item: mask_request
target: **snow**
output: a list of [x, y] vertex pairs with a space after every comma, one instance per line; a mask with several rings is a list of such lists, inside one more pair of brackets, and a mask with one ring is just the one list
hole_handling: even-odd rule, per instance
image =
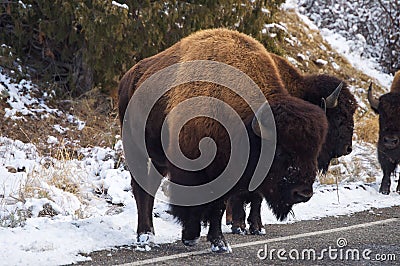
[[129, 10], [129, 8], [127, 4], [122, 4], [116, 1], [112, 1], [112, 5], [114, 5], [120, 8], [122, 8], [128, 10]]
[[[11, 227], [0, 227], [0, 257], [7, 258], [7, 265], [48, 265], [65, 264], [90, 259], [86, 254], [94, 250], [107, 249], [117, 246], [134, 244], [136, 237], [135, 233], [137, 212], [134, 200], [130, 191], [130, 173], [122, 168], [114, 169], [117, 150], [97, 147], [80, 151], [85, 157], [81, 160], [63, 161], [41, 157], [36, 151], [35, 146], [6, 138], [0, 138], [0, 195], [3, 195], [1, 203], [1, 216], [3, 220], [9, 214], [23, 211], [32, 215], [21, 226]], [[309, 202], [293, 206], [295, 217], [290, 217], [286, 222], [278, 222], [264, 202], [262, 215], [263, 221], [268, 224], [281, 223], [289, 223], [302, 220], [318, 219], [322, 217], [348, 214], [369, 209], [373, 207], [379, 208], [400, 205], [400, 196], [396, 192], [386, 196], [377, 193], [381, 175], [373, 145], [363, 145], [355, 143], [353, 153], [340, 159], [343, 179], [338, 185], [323, 185], [318, 182], [314, 185], [315, 193]], [[156, 234], [155, 241], [160, 244], [179, 240], [181, 228], [167, 212], [168, 207], [163, 201], [156, 201], [154, 212], [158, 214], [154, 219]], [[74, 178], [74, 183], [79, 185], [79, 193], [70, 193], [56, 187], [52, 182], [52, 176], [67, 171], [68, 178]], [[29, 190], [30, 183], [37, 194], [46, 192], [49, 198], [29, 197], [23, 202], [16, 200], [21, 187]], [[38, 215], [46, 203], [50, 204], [56, 215], [52, 217]], [[26, 168], [23, 172], [10, 173], [5, 166], [11, 166], [17, 169]], [[365, 179], [370, 176], [377, 176], [377, 181], [368, 183]], [[223, 232], [230, 232], [230, 228], [224, 224]], [[53, 161], [51, 166], [46, 166], [45, 159]], [[202, 235], [206, 234], [207, 230], [203, 228]], [[163, 196], [160, 188], [159, 199]], [[116, 147], [121, 147], [119, 142]]]
[[320, 65], [324, 65], [328, 64], [328, 61], [321, 59], [317, 59], [315, 62], [315, 63]]
[[[388, 26], [387, 31], [384, 25], [391, 25], [386, 20], [391, 20], [383, 10], [391, 5], [391, 1], [378, 2], [374, 1], [364, 1], [350, 0], [352, 1], [339, 0], [334, 6], [329, 2], [324, 1], [296, 0], [288, 0], [283, 7], [288, 10], [296, 11], [300, 18], [307, 24], [310, 29], [315, 29], [320, 31], [323, 38], [338, 52], [342, 55], [356, 68], [371, 77], [388, 91], [391, 83], [393, 79], [392, 75], [383, 73], [383, 67], [377, 63], [387, 56], [385, 48], [387, 45], [386, 34], [399, 28]], [[371, 20], [371, 17], [380, 17], [380, 20]], [[398, 32], [391, 34], [398, 35]], [[361, 29], [361, 25], [366, 29]], [[396, 9], [392, 12], [398, 12]], [[367, 42], [366, 38], [370, 39]]]
[[379, 71], [380, 68], [377, 62], [367, 59], [362, 56], [362, 50], [353, 50], [354, 42], [346, 39], [339, 34], [331, 30], [324, 28], [326, 29], [321, 29], [321, 33], [324, 38], [332, 47], [334, 49], [344, 56], [354, 67], [377, 80], [383, 87], [387, 88], [387, 93], [393, 80], [393, 76]]
[[[54, 265], [67, 264], [91, 259], [87, 254], [93, 251], [111, 248], [124, 245], [134, 245], [136, 239], [137, 213], [135, 201], [130, 190], [130, 174], [123, 166], [119, 166], [122, 150], [122, 141], [118, 141], [113, 148], [94, 147], [79, 149], [80, 159], [68, 160], [42, 156], [34, 145], [0, 136], [0, 265]], [[394, 192], [397, 181], [393, 179], [390, 196], [377, 193], [382, 176], [376, 156], [376, 148], [369, 143], [353, 142], [353, 153], [341, 158], [331, 166], [327, 176], [320, 176], [318, 181], [314, 184], [314, 195], [309, 202], [295, 205], [293, 209], [295, 215], [282, 222], [278, 222], [264, 202], [262, 208], [262, 219], [265, 224], [288, 223], [305, 220], [319, 219], [328, 216], [345, 215], [374, 208], [380, 208], [400, 205], [400, 195]], [[6, 111], [6, 119], [25, 119], [26, 115], [38, 118], [47, 113], [65, 116], [72, 128], [65, 128], [58, 125], [53, 125], [61, 134], [69, 130], [82, 130], [86, 123], [78, 118], [46, 106], [46, 100], [49, 96], [44, 94], [39, 100], [31, 95], [39, 91], [30, 81], [24, 80], [17, 83], [0, 72], [0, 96], [6, 98], [9, 107]], [[330, 29], [321, 29], [322, 35], [331, 46], [346, 57], [353, 65], [380, 82], [385, 87], [390, 87], [392, 77], [380, 72], [376, 62], [362, 56], [363, 47], [356, 47], [339, 34]], [[159, 244], [181, 240], [181, 227], [167, 211], [168, 207], [162, 200], [156, 200], [154, 209], [155, 241]], [[335, 172], [341, 173], [337, 184], [327, 185], [322, 179], [332, 179]], [[298, 10], [297, 1], [288, 0], [283, 7], [288, 10]], [[47, 142], [51, 147], [63, 141], [49, 135]], [[306, 16], [300, 15], [311, 29], [318, 29]], [[161, 199], [165, 196], [160, 188], [156, 196]], [[308, 55], [298, 54], [302, 60], [308, 60]], [[223, 232], [230, 232], [230, 228], [223, 224]], [[204, 227], [201, 234], [206, 235], [207, 231]], [[279, 24], [265, 26], [276, 28]], [[361, 37], [360, 45], [365, 45]], [[113, 1], [114, 5], [118, 6], [117, 2]]]

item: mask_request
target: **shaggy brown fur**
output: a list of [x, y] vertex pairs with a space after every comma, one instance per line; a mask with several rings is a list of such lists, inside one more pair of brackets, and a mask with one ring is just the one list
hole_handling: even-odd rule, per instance
[[[356, 100], [349, 90], [346, 83], [336, 77], [324, 74], [320, 75], [303, 75], [285, 59], [272, 53], [271, 57], [277, 66], [280, 72], [284, 86], [291, 95], [300, 98], [318, 106], [320, 106], [322, 98], [326, 99], [337, 87], [342, 81], [343, 87], [340, 93], [337, 106], [333, 108], [328, 108], [326, 112], [326, 116], [328, 120], [328, 132], [326, 140], [318, 156], [318, 167], [322, 172], [326, 172], [332, 159], [349, 154], [352, 149], [352, 138], [354, 126], [354, 121], [353, 116], [357, 106]], [[233, 206], [233, 203], [228, 202], [228, 206], [231, 205], [233, 209], [241, 213], [232, 213], [227, 208], [227, 224], [232, 223], [232, 231], [235, 233], [241, 233], [245, 232], [245, 214], [242, 207], [245, 203], [244, 200], [251, 203], [252, 212], [248, 219], [250, 233], [257, 234], [261, 232], [262, 228], [261, 218], [259, 212], [253, 210], [253, 208], [260, 210], [260, 206], [254, 206], [261, 203], [260, 199], [256, 199], [257, 195], [252, 196], [241, 196], [243, 200], [235, 199], [239, 206]]]
[[[201, 31], [193, 34], [164, 51], [140, 62], [125, 74], [120, 83], [119, 91], [121, 123], [130, 98], [138, 86], [154, 73], [178, 62], [186, 62], [196, 60], [209, 60], [221, 62], [237, 68], [248, 75], [260, 88], [267, 99], [275, 118], [277, 137], [276, 153], [272, 166], [261, 185], [257, 189], [257, 193], [265, 197], [278, 219], [285, 219], [294, 203], [308, 200], [312, 192], [312, 185], [315, 179], [317, 168], [317, 156], [325, 139], [327, 124], [325, 115], [321, 108], [289, 95], [286, 89], [279, 69], [272, 57], [259, 42], [248, 36], [237, 32], [223, 29]], [[230, 105], [238, 114], [246, 126], [250, 144], [250, 158], [244, 174], [234, 189], [219, 199], [208, 204], [192, 207], [172, 206], [172, 212], [183, 224], [182, 241], [189, 245], [199, 237], [201, 220], [209, 222], [210, 227], [207, 239], [219, 250], [226, 251], [226, 244], [220, 228], [225, 199], [231, 195], [247, 191], [249, 182], [259, 157], [261, 139], [253, 133], [251, 126], [254, 114], [244, 100], [226, 88], [216, 84], [204, 82], [193, 82], [177, 86], [162, 97], [153, 109], [146, 127], [146, 141], [150, 155], [157, 168], [164, 174], [168, 173], [172, 182], [190, 185], [203, 184], [216, 178], [227, 164], [231, 148], [226, 130], [216, 121], [208, 118], [198, 117], [185, 124], [179, 134], [180, 149], [188, 157], [193, 159], [199, 156], [198, 144], [203, 137], [211, 137], [215, 142], [218, 149], [214, 161], [204, 169], [196, 172], [185, 171], [169, 163], [160, 145], [160, 133], [161, 125], [167, 114], [182, 101], [198, 96], [209, 96], [220, 100]], [[138, 236], [148, 233], [153, 233], [152, 217], [151, 212], [154, 199], [140, 188], [132, 177], [132, 186], [138, 209]], [[200, 103], [192, 108], [197, 111], [206, 110], [218, 113], [218, 108], [207, 103]], [[176, 112], [169, 117], [168, 126], [172, 132], [181, 114]], [[252, 103], [261, 103], [259, 98], [249, 93]], [[239, 141], [245, 136], [232, 136]], [[168, 152], [174, 152], [170, 146]], [[177, 196], [172, 193], [171, 198]]]
[[[379, 137], [377, 146], [378, 152], [378, 157], [383, 173], [383, 177], [379, 192], [385, 194], [390, 194], [391, 175], [394, 173], [396, 167], [400, 162], [400, 122], [398, 118], [400, 111], [400, 71], [398, 71], [395, 76], [389, 93], [382, 95], [377, 102], [378, 106], [370, 101], [372, 109], [379, 114]], [[399, 181], [396, 191], [400, 193], [400, 183]], [[373, 89], [371, 85], [370, 90]]]

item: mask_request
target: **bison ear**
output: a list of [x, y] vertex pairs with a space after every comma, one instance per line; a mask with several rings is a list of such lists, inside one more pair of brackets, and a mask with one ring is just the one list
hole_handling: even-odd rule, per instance
[[274, 139], [275, 129], [275, 123], [273, 115], [270, 107], [268, 103], [266, 101], [257, 111], [255, 115], [252, 120], [251, 125], [253, 132], [259, 137], [265, 140], [272, 140]]
[[326, 99], [326, 108], [335, 108], [337, 106], [338, 102], [338, 98], [340, 94], [341, 90], [343, 87], [343, 82], [341, 82], [337, 87]]
[[372, 109], [375, 113], [379, 114], [378, 109], [379, 104], [379, 100], [375, 98], [372, 94], [372, 81], [371, 83], [368, 90], [368, 100]]

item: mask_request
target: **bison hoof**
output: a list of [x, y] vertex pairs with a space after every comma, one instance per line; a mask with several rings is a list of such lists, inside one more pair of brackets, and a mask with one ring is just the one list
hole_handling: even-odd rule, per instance
[[381, 186], [379, 190], [380, 193], [386, 195], [390, 194], [388, 193], [390, 192], [388, 187], [386, 188], [385, 188]]
[[142, 246], [137, 246], [135, 249], [136, 251], [147, 252], [151, 250], [151, 247], [149, 245], [146, 245]]
[[194, 246], [198, 243], [200, 238], [198, 237], [192, 240], [190, 240], [182, 239], [183, 244], [186, 246]]
[[154, 245], [154, 234], [149, 232], [150, 233], [143, 233], [138, 235], [137, 239], [137, 243], [138, 245], [143, 247], [145, 246], [149, 246]]
[[211, 251], [215, 253], [232, 253], [232, 250], [230, 246], [226, 241], [221, 239], [218, 239], [214, 241], [211, 241]]
[[231, 229], [232, 233], [233, 234], [246, 235], [247, 233], [246, 229], [245, 228], [237, 227], [233, 227], [233, 225]]
[[251, 229], [249, 231], [251, 235], [266, 235], [266, 231], [265, 228], [253, 229], [249, 228]]

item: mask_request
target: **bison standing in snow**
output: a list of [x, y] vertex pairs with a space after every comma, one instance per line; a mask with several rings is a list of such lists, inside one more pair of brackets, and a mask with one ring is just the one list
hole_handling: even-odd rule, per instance
[[[345, 82], [333, 76], [325, 74], [321, 74], [303, 75], [285, 59], [272, 53], [271, 57], [277, 66], [279, 70], [285, 87], [291, 95], [302, 99], [318, 106], [320, 106], [322, 98], [326, 99], [326, 115], [328, 122], [328, 131], [327, 136], [318, 157], [318, 168], [324, 173], [326, 172], [331, 160], [338, 157], [349, 154], [352, 150], [352, 138], [354, 126], [354, 121], [353, 116], [357, 106], [355, 99], [347, 87]], [[248, 220], [250, 234], [259, 234], [264, 232], [260, 214], [262, 199], [259, 195], [253, 193], [249, 195], [241, 195], [228, 201], [227, 214], [227, 224], [232, 224], [232, 233], [246, 234], [245, 213], [244, 207], [246, 202], [251, 202], [251, 208]]]
[[[390, 92], [379, 97], [379, 99], [374, 98], [372, 94], [372, 83], [370, 86], [368, 92], [368, 99], [372, 109], [379, 114], [379, 137], [377, 146], [378, 154], [378, 160], [383, 171], [383, 178], [380, 187], [379, 192], [383, 194], [390, 194], [391, 176], [400, 161], [400, 123], [399, 119], [400, 107], [400, 70], [395, 75], [393, 82], [391, 86]], [[397, 186], [396, 191], [400, 193], [400, 181]]]
[[[119, 92], [119, 112], [123, 129], [123, 136], [125, 153], [129, 153], [132, 146], [124, 144], [137, 141], [128, 139], [124, 129], [132, 118], [127, 112], [130, 100], [152, 76], [176, 64], [204, 60], [223, 63], [235, 68], [246, 74], [261, 89], [261, 94], [267, 101], [260, 102], [262, 97], [249, 90], [246, 96], [249, 102], [221, 84], [204, 81], [198, 81], [179, 84], [160, 97], [152, 108], [147, 118], [145, 137], [149, 160], [157, 171], [166, 176], [174, 183], [189, 187], [207, 184], [216, 180], [230, 162], [231, 151], [243, 141], [248, 140], [249, 147], [247, 164], [234, 166], [244, 168], [236, 184], [225, 193], [206, 203], [197, 205], [171, 204], [171, 213], [182, 223], [182, 240], [185, 245], [194, 245], [199, 237], [202, 222], [210, 225], [207, 238], [211, 243], [213, 252], [229, 252], [230, 248], [225, 240], [221, 230], [221, 221], [225, 208], [225, 201], [231, 196], [249, 192], [253, 174], [257, 171], [259, 166], [267, 163], [262, 160], [262, 145], [273, 146], [273, 135], [276, 129], [276, 144], [269, 171], [262, 172], [263, 180], [254, 191], [265, 199], [278, 219], [285, 219], [295, 203], [307, 201], [311, 198], [318, 165], [317, 157], [325, 140], [328, 124], [324, 111], [320, 107], [292, 96], [288, 93], [282, 71], [279, 66], [261, 44], [247, 35], [234, 31], [222, 29], [200, 31], [189, 36], [159, 54], [141, 61], [131, 68], [120, 81]], [[177, 126], [189, 110], [174, 111], [179, 105], [200, 97], [209, 97], [229, 105], [237, 114], [245, 128], [245, 136], [238, 130], [229, 131], [211, 116], [218, 116], [221, 111], [220, 106], [213, 101], [201, 101], [191, 107], [190, 112], [208, 113], [210, 117], [200, 116], [187, 121], [177, 135], [173, 134]], [[153, 184], [152, 194], [142, 188], [133, 175], [132, 188], [138, 211], [138, 241], [142, 244], [148, 244], [154, 232], [152, 217], [155, 191], [159, 184]], [[212, 139], [217, 149], [212, 161], [205, 168], [192, 171], [176, 166], [167, 155], [176, 153], [178, 148], [189, 160], [195, 160], [202, 155], [202, 144]], [[179, 197], [200, 198], [204, 196], [196, 194], [178, 195], [172, 189], [169, 194], [172, 203]], [[154, 180], [150, 166], [144, 179]], [[274, 127], [268, 117], [268, 109], [273, 113]], [[167, 141], [162, 140], [162, 128], [166, 128]], [[179, 145], [171, 145], [173, 137], [178, 138]], [[258, 109], [254, 110], [249, 106], [257, 102]], [[219, 69], [211, 69], [210, 72], [218, 73]], [[185, 74], [185, 69], [180, 69], [181, 73]], [[238, 173], [231, 171], [232, 176]], [[135, 170], [130, 166], [131, 173]], [[148, 98], [154, 97], [149, 93]], [[244, 85], [239, 82], [237, 86]]]

